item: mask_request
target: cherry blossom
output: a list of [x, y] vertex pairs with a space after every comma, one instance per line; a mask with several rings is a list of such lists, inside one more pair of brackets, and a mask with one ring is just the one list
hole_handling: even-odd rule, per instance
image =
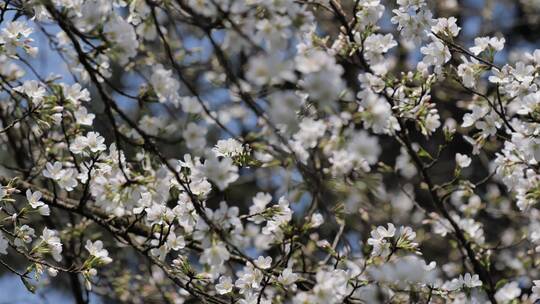
[[0, 1], [0, 253], [3, 270], [32, 292], [61, 285], [78, 304], [94, 300], [136, 303], [388, 303], [534, 303], [540, 299], [540, 211], [540, 51], [536, 49], [540, 6], [534, 1], [478, 1], [378, 0], [183, 1], [145, 0]]

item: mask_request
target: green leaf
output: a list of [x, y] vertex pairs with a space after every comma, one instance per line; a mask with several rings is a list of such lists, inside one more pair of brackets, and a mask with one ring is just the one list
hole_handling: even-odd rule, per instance
[[424, 148], [420, 147], [417, 153], [418, 153], [418, 156], [425, 158], [427, 158], [431, 160], [433, 160], [433, 158]]
[[497, 290], [503, 286], [507, 283], [508, 283], [508, 280], [506, 279], [502, 279], [498, 281], [495, 287], [496, 291]]

